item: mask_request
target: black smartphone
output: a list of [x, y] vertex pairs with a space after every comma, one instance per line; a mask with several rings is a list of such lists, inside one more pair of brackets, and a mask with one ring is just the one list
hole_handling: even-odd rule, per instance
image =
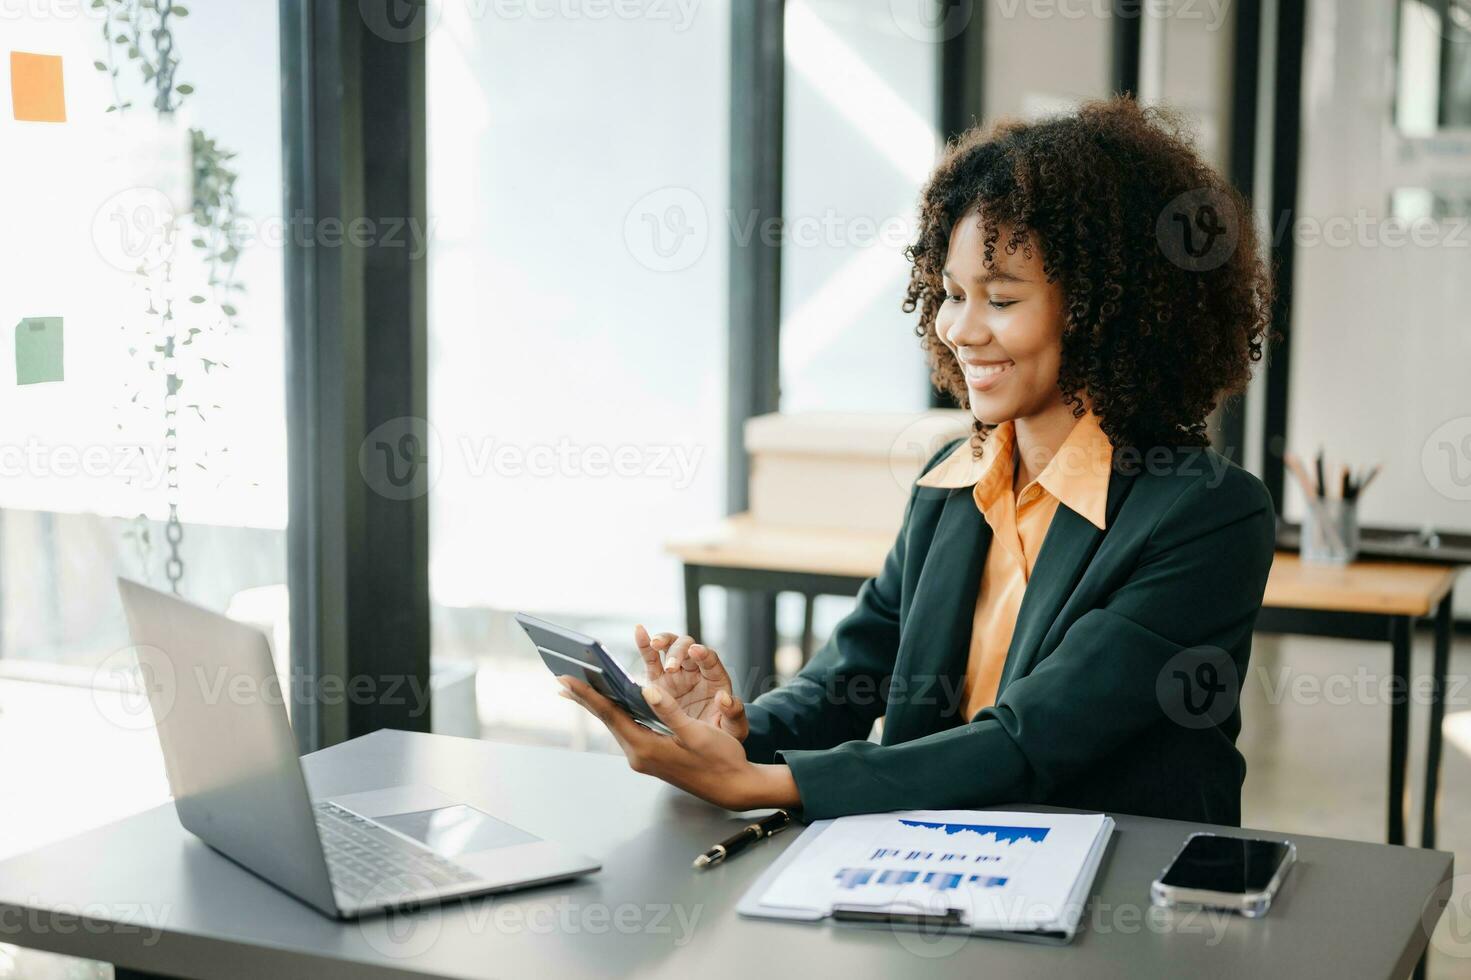
[[1295, 846], [1289, 841], [1234, 837], [1203, 832], [1190, 835], [1170, 864], [1152, 884], [1151, 897], [1155, 905], [1222, 908], [1251, 918], [1265, 914], [1296, 858]]
[[514, 618], [534, 643], [545, 664], [555, 675], [576, 677], [625, 710], [637, 721], [649, 728], [664, 734], [672, 734], [644, 700], [641, 685], [612, 657], [597, 639], [569, 628], [522, 613], [516, 613]]

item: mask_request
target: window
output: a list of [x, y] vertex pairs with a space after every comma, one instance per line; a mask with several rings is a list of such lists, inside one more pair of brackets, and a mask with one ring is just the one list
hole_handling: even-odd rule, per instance
[[431, 591], [435, 657], [495, 663], [481, 675], [480, 718], [495, 729], [571, 730], [576, 712], [552, 696], [547, 672], [508, 615], [521, 609], [583, 627], [613, 645], [631, 648], [631, 624], [683, 628], [678, 564], [662, 553], [665, 538], [719, 517], [723, 502], [727, 251], [728, 4], [690, 6], [637, 4], [595, 8], [449, 4], [427, 39], [431, 217], [429, 415], [444, 462], [431, 493]]
[[273, 629], [284, 664], [286, 502], [282, 290], [281, 143], [276, 7], [109, 0], [103, 4], [34, 4], [4, 10], [0, 66], [0, 188], [11, 233], [0, 239], [5, 285], [0, 297], [0, 540], [0, 669], [53, 672], [68, 666], [87, 676], [129, 644], [113, 576], [142, 580]]
[[910, 269], [902, 251], [913, 239], [919, 189], [934, 165], [939, 138], [934, 125], [938, 47], [884, 0], [789, 0], [786, 7], [786, 96], [781, 351], [781, 407], [783, 411], [918, 412], [928, 406], [928, 369], [914, 329], [916, 317], [901, 310]]

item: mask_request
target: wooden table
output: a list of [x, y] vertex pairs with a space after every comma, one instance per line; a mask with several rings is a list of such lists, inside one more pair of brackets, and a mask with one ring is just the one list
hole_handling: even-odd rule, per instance
[[[1344, 566], [1304, 565], [1294, 552], [1277, 552], [1256, 629], [1260, 631], [1388, 642], [1391, 648], [1389, 770], [1386, 840], [1393, 845], [1405, 843], [1412, 626], [1417, 619], [1433, 617], [1434, 648], [1430, 687], [1430, 711], [1421, 846], [1434, 847], [1444, 704], [1450, 646], [1452, 589], [1459, 567], [1451, 564], [1363, 561]], [[683, 562], [687, 628], [691, 635], [701, 636], [699, 590], [705, 585], [770, 593], [797, 592], [806, 600], [801, 651], [805, 659], [813, 650], [813, 601], [816, 595], [855, 595], [863, 582], [877, 574], [893, 542], [892, 534], [764, 525], [743, 514], [730, 517], [706, 534], [670, 544], [669, 551]], [[758, 683], [774, 674], [773, 648], [756, 667]]]

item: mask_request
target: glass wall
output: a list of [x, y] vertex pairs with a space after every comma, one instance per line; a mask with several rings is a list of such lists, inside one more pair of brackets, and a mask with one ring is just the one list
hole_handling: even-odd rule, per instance
[[786, 77], [781, 352], [781, 407], [784, 412], [822, 411], [901, 412], [924, 410], [928, 403], [928, 371], [914, 331], [915, 316], [901, 312], [909, 268], [902, 251], [913, 239], [918, 192], [935, 161], [939, 141], [935, 125], [939, 44], [890, 0], [790, 0], [786, 5]]
[[107, 0], [96, 4], [40, 1], [0, 6], [0, 198], [10, 234], [1, 235], [0, 342], [0, 671], [54, 674], [56, 665], [81, 666], [83, 678], [128, 644], [113, 576], [133, 577], [274, 629], [283, 661], [286, 617], [283, 281], [278, 31], [275, 5]]
[[[938, 110], [939, 31], [924, 19], [921, 7], [881, 0], [787, 0], [785, 16], [785, 88], [780, 386], [782, 412], [918, 413], [929, 407], [928, 367], [914, 330], [915, 316], [901, 311], [910, 269], [902, 251], [913, 240], [919, 191], [933, 166], [939, 149]], [[799, 667], [803, 609], [801, 596], [785, 593], [778, 600], [778, 668], [784, 676]], [[852, 606], [851, 598], [818, 597], [814, 621], [817, 634], [824, 637]]]
[[488, 665], [479, 680], [480, 720], [502, 737], [568, 738], [582, 719], [558, 698], [533, 648], [508, 619], [521, 609], [580, 626], [629, 653], [632, 623], [682, 630], [684, 619], [677, 562], [663, 553], [664, 540], [714, 521], [723, 511], [727, 244], [729, 8], [726, 2], [588, 6], [446, 4], [428, 37], [431, 247], [429, 411], [444, 463], [431, 492], [431, 587], [435, 657]]

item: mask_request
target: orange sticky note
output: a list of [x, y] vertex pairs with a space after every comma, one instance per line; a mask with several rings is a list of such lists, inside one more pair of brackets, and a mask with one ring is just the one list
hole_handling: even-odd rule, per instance
[[18, 52], [10, 52], [12, 98], [14, 118], [19, 121], [48, 122], [64, 123], [66, 119], [62, 56]]

